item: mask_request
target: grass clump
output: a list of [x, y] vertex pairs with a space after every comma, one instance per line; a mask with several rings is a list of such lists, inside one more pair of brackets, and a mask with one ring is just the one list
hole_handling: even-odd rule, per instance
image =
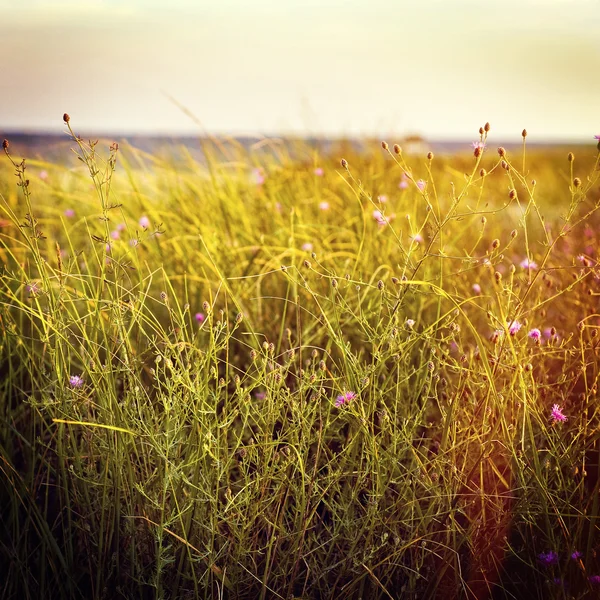
[[206, 161], [162, 159], [113, 144], [105, 155], [75, 133], [66, 114], [78, 166], [19, 161], [4, 144], [7, 159], [0, 175], [3, 217], [0, 235], [1, 452], [0, 543], [3, 597], [300, 598], [435, 598], [594, 597], [599, 581], [598, 358], [598, 154], [585, 148], [581, 159], [549, 151], [522, 151], [489, 150], [487, 125], [468, 154], [418, 158], [385, 143], [379, 153], [345, 151], [341, 163], [312, 149], [273, 143], [245, 151], [233, 142], [218, 141], [205, 149]]

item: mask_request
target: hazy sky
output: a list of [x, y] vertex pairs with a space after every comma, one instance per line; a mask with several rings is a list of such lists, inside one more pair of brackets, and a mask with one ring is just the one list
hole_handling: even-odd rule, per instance
[[[524, 126], [533, 140], [586, 140], [600, 133], [600, 0], [213, 0], [69, 0], [0, 0], [0, 132], [23, 130], [63, 131], [62, 113], [69, 112], [79, 133], [187, 133], [266, 134], [297, 133], [301, 134], [399, 136], [416, 132], [431, 138], [472, 138], [481, 124], [489, 120], [497, 137], [517, 140]], [[203, 125], [195, 124], [170, 98], [188, 108]]]

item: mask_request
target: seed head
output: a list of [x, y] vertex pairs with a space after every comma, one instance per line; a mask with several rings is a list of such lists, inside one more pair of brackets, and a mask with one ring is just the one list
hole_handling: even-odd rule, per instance
[[430, 152], [432, 151], [428, 152], [427, 157], [428, 160], [432, 160], [434, 156], [432, 152]]
[[70, 119], [70, 117], [68, 113], [64, 113], [63, 116], [63, 120], [65, 123], [69, 123]]
[[381, 291], [383, 291], [385, 286], [383, 281], [381, 280], [379, 280], [377, 284], [378, 289]]
[[348, 169], [348, 163], [346, 159], [342, 158], [341, 160], [341, 164], [342, 168], [347, 169]]
[[527, 130], [525, 129], [523, 129], [521, 134], [523, 138], [526, 138], [527, 136]]
[[573, 184], [575, 188], [578, 188], [581, 184], [582, 183], [580, 178], [576, 177], [573, 181]]
[[9, 141], [6, 139], [4, 139], [2, 143], [2, 147], [4, 150], [8, 149], [9, 145]]
[[334, 289], [338, 287], [338, 282], [335, 278], [331, 280], [331, 285]]
[[573, 162], [575, 157], [574, 158], [574, 154], [571, 152], [569, 152], [567, 157], [569, 162]]
[[484, 226], [486, 224], [487, 220], [485, 216], [482, 216], [481, 218], [481, 222]]
[[484, 129], [485, 128], [481, 127], [479, 129], [479, 134], [482, 135], [484, 134]]
[[496, 271], [494, 275], [495, 279], [497, 283], [500, 283], [502, 279], [502, 275], [500, 272]]
[[513, 200], [517, 197], [517, 193], [515, 189], [511, 189], [509, 192], [509, 197], [512, 201]]
[[244, 313], [240, 312], [236, 315], [235, 322], [236, 324], [240, 324], [243, 320], [243, 314]]
[[490, 128], [490, 123], [488, 122], [486, 122], [484, 126], [484, 129], [486, 133], [489, 132]]
[[475, 158], [477, 158], [481, 155], [482, 151], [482, 149], [480, 146], [476, 146], [474, 149], [473, 153]]
[[485, 177], [487, 173], [486, 169], [482, 168], [479, 173], [481, 177]]
[[401, 154], [402, 150], [400, 146], [398, 144], [394, 144], [393, 148], [395, 153], [398, 155]]
[[517, 237], [518, 233], [516, 229], [513, 229], [510, 234], [511, 239], [515, 239]]
[[508, 163], [504, 160], [501, 161], [501, 166], [503, 169], [508, 171], [510, 167], [509, 167]]
[[393, 276], [391, 279], [391, 280], [394, 285], [398, 285], [400, 281], [397, 277]]
[[208, 302], [209, 301], [204, 301], [202, 306], [203, 306], [204, 311], [207, 312], [209, 310], [210, 306]]
[[492, 245], [491, 246], [494, 250], [498, 248], [500, 244], [500, 240], [496, 238], [492, 241]]
[[499, 147], [498, 146], [497, 151], [500, 157], [505, 157], [506, 153], [505, 148], [503, 147]]
[[388, 150], [389, 147], [387, 142], [382, 140], [381, 145], [384, 150]]

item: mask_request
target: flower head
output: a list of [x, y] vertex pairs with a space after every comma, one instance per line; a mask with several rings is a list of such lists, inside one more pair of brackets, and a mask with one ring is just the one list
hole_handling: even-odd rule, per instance
[[567, 420], [567, 418], [563, 413], [561, 408], [558, 404], [554, 404], [551, 411], [551, 415], [550, 415], [553, 422], [563, 422]]
[[543, 552], [538, 555], [539, 562], [545, 566], [549, 566], [554, 565], [558, 563], [558, 554], [552, 550], [547, 552]]
[[69, 383], [72, 388], [80, 388], [82, 387], [84, 382], [82, 377], [79, 375], [71, 375], [69, 378]]
[[579, 551], [574, 551], [571, 555], [571, 559], [575, 561], [579, 560], [583, 555], [583, 553]]
[[528, 333], [528, 337], [535, 340], [535, 341], [539, 341], [541, 338], [541, 331], [536, 328], [532, 328]]
[[138, 222], [140, 227], [144, 228], [145, 229], [149, 228], [151, 224], [150, 219], [145, 215], [140, 218]]
[[251, 178], [253, 182], [257, 185], [261, 185], [265, 182], [265, 177], [264, 172], [262, 168], [253, 168], [251, 174]]
[[319, 203], [319, 209], [323, 211], [325, 211], [329, 209], [330, 207], [329, 203], [325, 201], [323, 201]]
[[313, 250], [313, 244], [309, 242], [305, 242], [301, 247], [302, 250], [308, 252], [312, 252]]
[[593, 575], [588, 577], [589, 582], [594, 585], [600, 585], [600, 575]]
[[342, 394], [337, 396], [335, 403], [335, 407], [339, 408], [349, 403], [356, 398], [357, 394], [352, 391], [347, 391]]
[[595, 134], [594, 139], [599, 140], [600, 140], [600, 135], [596, 135]]
[[478, 295], [481, 294], [481, 288], [480, 284], [476, 283], [475, 282], [472, 286], [472, 289], [474, 293]]
[[324, 175], [324, 171], [323, 168], [319, 167], [318, 167], [314, 169], [314, 174], [319, 177]]
[[202, 323], [205, 319], [205, 317], [204, 313], [200, 312], [199, 312], [197, 313], [196, 313], [194, 318], [198, 323]]
[[426, 182], [424, 180], [420, 179], [419, 179], [416, 184], [419, 189], [419, 190], [423, 191], [424, 190], [426, 186]]
[[472, 145], [473, 149], [477, 149], [478, 148], [482, 150], [485, 148], [485, 143], [481, 141], [474, 141], [476, 142], [472, 142]]
[[406, 319], [405, 324], [407, 328], [411, 329], [413, 328], [415, 324], [415, 320], [408, 318], [410, 319]]
[[75, 212], [74, 209], [70, 208], [64, 211], [64, 216], [68, 218], [71, 218], [75, 216]]
[[520, 263], [520, 267], [524, 269], [527, 269], [534, 270], [538, 268], [538, 266], [536, 262], [530, 260], [529, 258], [524, 258]]
[[512, 336], [516, 335], [521, 328], [522, 328], [522, 324], [518, 321], [517, 320], [513, 320], [509, 325], [508, 330], [509, 328], [509, 334]]

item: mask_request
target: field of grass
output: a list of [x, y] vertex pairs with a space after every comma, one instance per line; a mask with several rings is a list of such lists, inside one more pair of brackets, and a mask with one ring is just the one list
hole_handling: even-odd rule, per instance
[[600, 191], [599, 151], [593, 141], [574, 156], [563, 150], [530, 152], [498, 150], [486, 126], [461, 156], [412, 156], [384, 143], [361, 153], [342, 146], [337, 156], [267, 140], [248, 151], [227, 140], [205, 145], [206, 162], [147, 155], [133, 148], [83, 141], [67, 123], [76, 153], [52, 164], [14, 156], [7, 142], [0, 170], [0, 596], [4, 598], [197, 598], [262, 599], [597, 598], [600, 591], [599, 401]]

